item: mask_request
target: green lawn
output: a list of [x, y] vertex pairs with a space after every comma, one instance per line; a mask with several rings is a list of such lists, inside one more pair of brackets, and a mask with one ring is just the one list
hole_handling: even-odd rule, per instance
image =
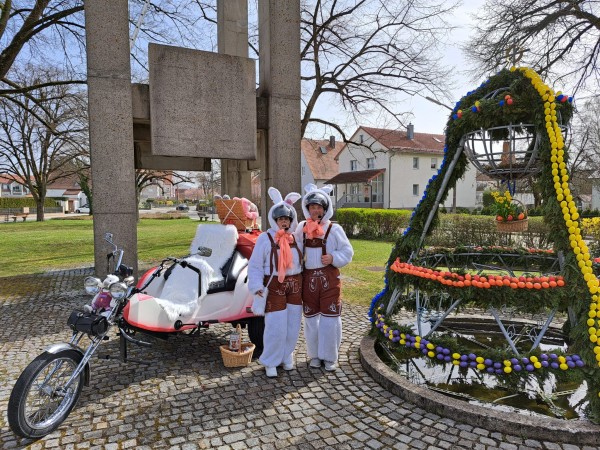
[[[44, 222], [6, 223], [0, 225], [0, 278], [24, 274], [40, 273], [51, 270], [94, 266], [92, 220], [48, 220]], [[341, 270], [344, 277], [343, 292], [344, 299], [353, 303], [369, 305], [372, 297], [383, 288], [383, 267], [391, 251], [392, 243], [359, 240], [351, 240], [355, 253], [353, 262]], [[148, 265], [159, 261], [166, 256], [182, 256], [188, 253], [190, 244], [199, 222], [186, 219], [171, 220], [143, 219], [138, 225], [138, 252], [140, 265]]]

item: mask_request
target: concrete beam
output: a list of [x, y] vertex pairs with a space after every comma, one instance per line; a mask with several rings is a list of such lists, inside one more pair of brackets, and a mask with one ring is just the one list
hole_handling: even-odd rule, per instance
[[256, 120], [255, 61], [246, 58], [154, 44], [149, 44], [150, 81], [149, 85], [152, 140], [152, 153], [156, 155], [238, 159], [256, 159]]

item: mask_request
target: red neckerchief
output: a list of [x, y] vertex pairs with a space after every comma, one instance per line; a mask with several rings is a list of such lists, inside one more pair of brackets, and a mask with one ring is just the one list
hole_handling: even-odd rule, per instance
[[275, 241], [279, 246], [280, 250], [280, 254], [278, 260], [278, 280], [281, 284], [283, 282], [286, 275], [286, 269], [293, 267], [292, 255], [290, 245], [293, 241], [293, 236], [285, 231], [287, 230], [279, 229], [275, 234]]
[[320, 223], [310, 218], [306, 220], [306, 230], [307, 236], [309, 239], [313, 239], [317, 237], [322, 236], [324, 235], [324, 231]]

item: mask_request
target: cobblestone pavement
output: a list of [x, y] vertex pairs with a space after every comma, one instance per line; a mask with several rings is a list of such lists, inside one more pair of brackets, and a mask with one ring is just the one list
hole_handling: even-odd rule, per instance
[[[204, 448], [227, 449], [312, 449], [323, 448], [346, 449], [488, 449], [560, 449], [597, 448], [543, 442], [492, 432], [431, 414], [385, 391], [368, 376], [361, 366], [358, 354], [359, 343], [368, 328], [365, 307], [349, 306], [344, 311], [344, 339], [340, 359], [340, 369], [333, 373], [307, 367], [304, 341], [299, 343], [296, 359], [297, 370], [281, 373], [277, 379], [267, 379], [262, 368], [255, 360], [246, 368], [224, 369], [218, 346], [226, 342], [230, 326], [219, 325], [203, 331], [199, 336], [179, 336], [152, 349], [135, 350], [131, 356], [147, 359], [151, 364], [122, 363], [118, 360], [93, 359], [91, 385], [84, 390], [79, 402], [65, 423], [55, 432], [35, 442], [18, 439], [8, 428], [6, 410], [10, 392], [20, 373], [32, 359], [50, 344], [67, 340], [69, 334], [65, 322], [72, 308], [86, 302], [82, 295], [82, 279], [91, 269], [77, 269], [40, 275], [0, 279], [0, 349], [2, 356], [0, 367], [0, 448], [63, 449], [193, 449]], [[118, 339], [112, 339], [100, 349], [102, 354], [118, 355]]]

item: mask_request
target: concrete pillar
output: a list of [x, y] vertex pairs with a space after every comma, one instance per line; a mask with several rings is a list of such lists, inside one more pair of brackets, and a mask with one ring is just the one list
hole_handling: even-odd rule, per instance
[[[248, 5], [247, 0], [217, 0], [217, 15], [218, 53], [236, 56], [248, 57]], [[251, 176], [246, 160], [223, 160], [221, 162], [221, 193], [240, 197], [249, 197], [251, 192]]]
[[86, 0], [85, 5], [89, 125], [93, 195], [95, 265], [96, 273], [103, 276], [106, 272], [106, 255], [111, 249], [104, 240], [104, 233], [111, 232], [114, 236], [114, 242], [125, 250], [124, 263], [133, 267], [137, 274], [137, 214], [133, 141], [131, 79], [129, 44], [128, 0], [114, 0], [108, 9], [104, 0]]
[[[267, 188], [274, 185], [284, 196], [291, 191], [301, 192], [301, 118], [300, 103], [301, 99], [300, 72], [300, 0], [259, 0], [259, 46], [260, 50], [259, 61], [259, 96], [268, 98], [268, 127], [266, 145], [259, 147], [259, 159], [263, 162], [261, 182], [261, 215], [265, 218], [271, 204], [267, 194]], [[299, 219], [303, 218], [300, 212]]]

